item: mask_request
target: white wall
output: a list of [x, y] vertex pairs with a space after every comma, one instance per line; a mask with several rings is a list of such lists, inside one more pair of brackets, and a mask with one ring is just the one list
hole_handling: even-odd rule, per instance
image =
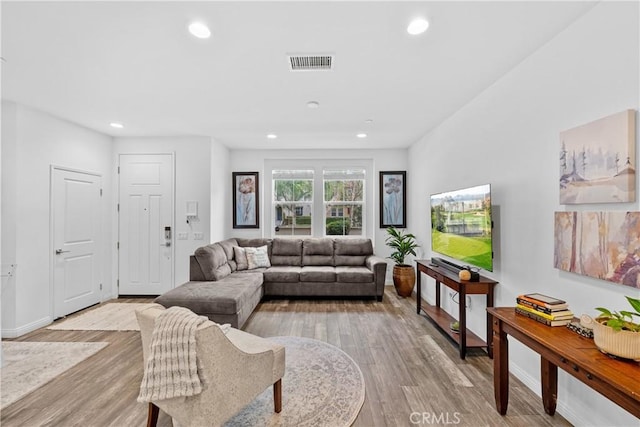
[[[566, 299], [575, 313], [595, 314], [594, 306], [606, 306], [617, 309], [625, 307], [624, 295], [639, 295], [638, 290], [553, 269], [553, 230], [554, 210], [638, 210], [639, 203], [613, 205], [563, 206], [559, 204], [559, 132], [623, 110], [639, 108], [639, 11], [637, 2], [602, 2], [410, 148], [409, 153], [410, 182], [423, 184], [410, 189], [412, 203], [409, 224], [426, 248], [430, 247], [428, 194], [486, 183], [492, 184], [496, 241], [494, 272], [486, 274], [497, 280], [496, 306], [513, 306], [518, 293], [539, 292]], [[559, 375], [558, 411], [573, 423], [579, 425], [637, 425], [637, 419], [561, 371]], [[511, 370], [539, 394], [539, 356], [511, 339]], [[473, 297], [468, 319], [470, 328], [484, 338], [485, 308], [482, 297]], [[433, 301], [433, 282], [429, 280], [427, 300]], [[448, 303], [448, 311], [455, 312], [458, 307]]]
[[[396, 150], [250, 150], [231, 150], [231, 171], [245, 172], [258, 171], [260, 180], [260, 207], [261, 229], [233, 229], [231, 217], [226, 223], [227, 227], [226, 237], [257, 237], [268, 236], [264, 221], [266, 204], [264, 198], [265, 161], [278, 160], [311, 160], [334, 159], [346, 160], [353, 159], [370, 161], [373, 165], [372, 177], [373, 185], [372, 218], [368, 219], [370, 225], [369, 229], [372, 235], [367, 236], [373, 239], [375, 254], [385, 257], [391, 253], [384, 244], [386, 233], [385, 229], [379, 229], [379, 171], [407, 170], [407, 151], [403, 149]], [[230, 216], [232, 209], [232, 194], [228, 194], [228, 211]], [[415, 185], [417, 189], [422, 184], [408, 180], [408, 189]], [[225, 182], [229, 183], [232, 177], [229, 172]], [[412, 205], [413, 200], [407, 200], [408, 207]], [[408, 210], [408, 222], [412, 211]]]
[[[16, 264], [14, 276], [3, 281], [2, 335], [6, 337], [18, 336], [47, 324], [52, 320], [50, 269], [51, 252], [50, 247], [50, 165], [56, 165], [101, 174], [104, 193], [103, 202], [103, 246], [104, 264], [102, 284], [112, 283], [108, 276], [111, 264], [111, 254], [108, 249], [112, 242], [108, 224], [112, 221], [110, 207], [111, 193], [111, 138], [35, 110], [8, 102], [3, 102], [2, 155], [2, 190], [3, 198], [1, 219], [2, 237], [2, 265]], [[111, 290], [108, 285], [103, 287], [103, 299], [110, 297]]]
[[231, 185], [230, 153], [227, 147], [217, 142], [212, 141], [211, 152], [211, 216], [210, 221], [211, 233], [209, 242], [216, 242], [226, 239], [227, 225], [232, 223], [232, 214], [230, 206], [230, 201], [232, 197]]
[[[143, 138], [114, 138], [114, 160], [117, 165], [119, 154], [175, 153], [175, 225], [174, 232], [175, 262], [174, 287], [188, 281], [189, 275], [189, 257], [198, 247], [210, 242], [211, 187], [212, 144], [216, 145], [215, 152], [225, 151], [207, 137], [147, 137]], [[198, 218], [187, 225], [186, 221], [186, 201], [198, 201]], [[113, 227], [113, 235], [117, 237], [117, 216], [114, 216]], [[177, 240], [178, 235], [182, 232], [187, 232], [188, 240]], [[203, 240], [197, 240], [193, 237], [196, 232], [203, 233]], [[118, 178], [115, 174], [113, 186], [118, 189]], [[117, 194], [114, 194], [114, 207], [117, 202]], [[117, 255], [114, 249], [114, 259], [117, 260]]]

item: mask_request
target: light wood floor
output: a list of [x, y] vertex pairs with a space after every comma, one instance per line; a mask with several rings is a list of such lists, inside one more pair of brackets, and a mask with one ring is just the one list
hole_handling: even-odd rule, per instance
[[[366, 382], [366, 399], [354, 426], [420, 426], [443, 425], [478, 426], [563, 426], [571, 425], [558, 414], [552, 417], [545, 414], [540, 399], [515, 378], [511, 377], [510, 400], [507, 416], [501, 417], [494, 408], [491, 360], [481, 351], [472, 352], [464, 361], [459, 359], [457, 348], [424, 317], [415, 314], [415, 296], [406, 299], [397, 297], [392, 287], [387, 287], [383, 302], [355, 300], [274, 300], [261, 303], [245, 326], [246, 331], [265, 337], [288, 335], [315, 338], [340, 347], [359, 364]], [[0, 422], [3, 427], [60, 426], [145, 426], [147, 405], [135, 402], [142, 374], [142, 355], [139, 332], [75, 331], [48, 330], [43, 328], [16, 339], [20, 341], [106, 341], [110, 345], [52, 381], [2, 410]], [[170, 418], [161, 413], [159, 426], [171, 426]], [[145, 302], [151, 299], [121, 299], [117, 302]]]

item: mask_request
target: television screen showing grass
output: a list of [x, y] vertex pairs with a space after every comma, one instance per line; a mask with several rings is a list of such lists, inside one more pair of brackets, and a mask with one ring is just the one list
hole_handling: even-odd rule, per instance
[[430, 200], [431, 210], [431, 224], [432, 250], [460, 261], [464, 264], [468, 264], [489, 271], [493, 270], [491, 199], [490, 184], [432, 195]]

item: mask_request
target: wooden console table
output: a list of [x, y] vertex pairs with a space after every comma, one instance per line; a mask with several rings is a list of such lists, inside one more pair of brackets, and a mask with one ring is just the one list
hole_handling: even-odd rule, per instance
[[545, 412], [550, 415], [555, 414], [557, 394], [557, 367], [561, 368], [577, 379], [611, 400], [640, 419], [640, 363], [615, 359], [600, 352], [595, 346], [592, 339], [584, 338], [565, 327], [550, 327], [523, 316], [516, 314], [513, 307], [487, 308], [492, 317], [494, 360], [494, 388], [496, 407], [500, 414], [506, 415], [509, 392], [508, 343], [507, 336], [510, 335], [541, 355], [541, 375], [542, 397]]
[[[486, 347], [489, 357], [493, 357], [492, 342], [487, 343], [466, 328], [466, 295], [481, 294], [486, 295], [486, 307], [493, 307], [494, 301], [494, 287], [498, 282], [480, 275], [480, 282], [462, 281], [457, 274], [443, 267], [434, 265], [428, 260], [416, 260], [417, 268], [417, 313], [420, 314], [422, 310], [439, 328], [453, 339], [459, 346], [460, 358], [465, 359], [467, 348]], [[441, 283], [459, 293], [459, 332], [452, 332], [449, 325], [456, 320], [441, 308]], [[422, 301], [421, 296], [421, 272], [435, 279], [435, 293], [436, 299], [434, 306]], [[487, 341], [491, 336], [491, 318], [487, 313]]]

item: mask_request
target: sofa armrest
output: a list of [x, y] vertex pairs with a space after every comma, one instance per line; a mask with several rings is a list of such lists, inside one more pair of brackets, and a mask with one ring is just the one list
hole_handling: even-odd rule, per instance
[[382, 298], [384, 294], [384, 289], [386, 277], [387, 263], [385, 259], [381, 257], [375, 255], [371, 255], [366, 258], [365, 263], [366, 267], [370, 269], [374, 274], [374, 280], [376, 284], [376, 296], [378, 301], [382, 301]]

